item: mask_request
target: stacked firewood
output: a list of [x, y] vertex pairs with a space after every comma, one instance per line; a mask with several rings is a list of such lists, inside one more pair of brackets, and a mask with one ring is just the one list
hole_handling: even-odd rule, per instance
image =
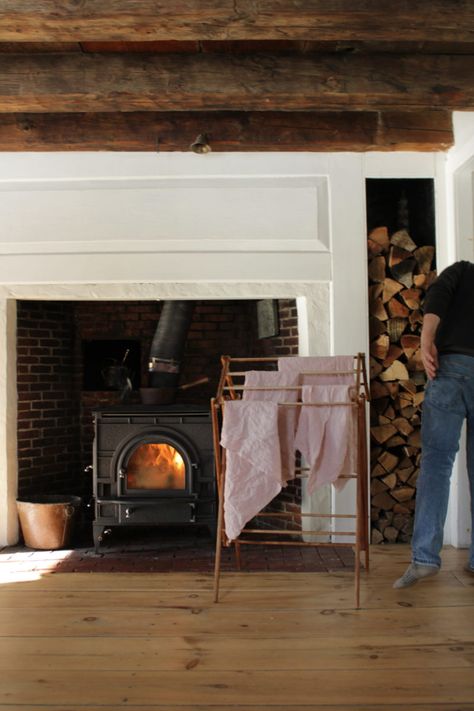
[[371, 488], [372, 542], [409, 542], [412, 533], [416, 481], [419, 474], [421, 409], [426, 379], [421, 358], [420, 341], [422, 318], [421, 308], [426, 291], [437, 275], [432, 269], [434, 246], [416, 246], [406, 230], [400, 230], [390, 236], [385, 226], [372, 231], [368, 236], [369, 276], [371, 414]]

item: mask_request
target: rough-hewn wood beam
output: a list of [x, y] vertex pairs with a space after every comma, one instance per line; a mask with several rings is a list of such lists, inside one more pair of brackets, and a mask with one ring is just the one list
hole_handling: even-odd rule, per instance
[[0, 7], [0, 41], [155, 40], [180, 40], [205, 39], [218, 40], [243, 39], [392, 40], [403, 39], [417, 41], [431, 40], [461, 42], [472, 41], [474, 32], [474, 8], [471, 0], [333, 0], [201, 0], [82, 0], [78, 2], [61, 2], [57, 0], [2, 0]]
[[262, 54], [256, 55], [82, 55], [73, 53], [62, 55], [4, 55], [0, 64], [0, 112], [44, 112], [216, 110], [363, 110], [474, 109], [474, 55], [448, 56], [379, 55], [374, 58], [369, 55], [346, 56], [334, 55], [290, 56]]
[[292, 112], [235, 112], [155, 113], [151, 112], [80, 114], [0, 114], [0, 151], [66, 151], [71, 150], [112, 151], [188, 151], [198, 134], [207, 133], [212, 151], [342, 151], [399, 150], [430, 151], [445, 150], [453, 144], [452, 120], [449, 112], [431, 112], [420, 113], [334, 112], [327, 113]]

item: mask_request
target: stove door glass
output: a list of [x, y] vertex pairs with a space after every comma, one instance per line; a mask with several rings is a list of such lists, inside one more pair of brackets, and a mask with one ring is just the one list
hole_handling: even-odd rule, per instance
[[175, 447], [167, 443], [145, 443], [136, 448], [130, 457], [126, 467], [127, 490], [186, 490], [186, 466], [183, 457]]

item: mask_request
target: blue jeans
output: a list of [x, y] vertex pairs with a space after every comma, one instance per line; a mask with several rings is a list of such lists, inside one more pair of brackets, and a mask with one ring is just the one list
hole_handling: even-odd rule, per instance
[[[471, 496], [471, 515], [474, 524], [474, 357], [458, 354], [447, 354], [439, 357], [440, 366], [435, 379], [428, 382], [423, 405], [421, 435], [422, 446], [421, 469], [417, 484], [415, 520], [412, 542], [413, 562], [439, 567], [441, 563], [440, 553], [443, 542], [443, 533], [448, 505], [451, 472], [459, 444], [463, 421], [467, 420], [467, 464]], [[474, 568], [474, 533], [471, 527], [470, 565]]]

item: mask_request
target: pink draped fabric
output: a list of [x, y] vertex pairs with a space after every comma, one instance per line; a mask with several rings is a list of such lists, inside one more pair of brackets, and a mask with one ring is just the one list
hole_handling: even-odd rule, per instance
[[[316, 385], [323, 384], [331, 384], [354, 383], [354, 356], [321, 356], [293, 357], [278, 358], [278, 367], [280, 371], [296, 373], [300, 375], [300, 384], [312, 384]], [[334, 375], [309, 375], [308, 372], [320, 372], [327, 371], [331, 372], [338, 371], [351, 371], [350, 373]]]
[[[269, 390], [243, 390], [243, 401], [268, 401], [278, 403], [284, 402], [295, 403], [299, 400], [298, 378], [297, 374], [274, 371], [247, 371], [244, 386], [249, 387], [269, 387], [275, 389]], [[283, 484], [295, 477], [295, 447], [294, 443], [297, 419], [299, 414], [299, 407], [281, 406], [278, 411], [278, 425], [282, 467], [282, 480]], [[286, 390], [278, 388], [295, 388]]]
[[308, 484], [307, 491], [311, 494], [316, 488], [331, 482], [340, 490], [348, 481], [340, 476], [353, 474], [354, 466], [355, 408], [347, 406], [313, 406], [308, 403], [325, 403], [350, 402], [353, 388], [347, 385], [303, 385], [302, 390], [302, 404], [295, 441], [295, 446], [302, 454], [309, 469]]
[[271, 501], [282, 490], [282, 477], [278, 422], [278, 404], [271, 402], [237, 400], [225, 402], [221, 438], [221, 444], [226, 450], [226, 469], [224, 493], [224, 517], [226, 536], [233, 541], [240, 533], [245, 525]]

